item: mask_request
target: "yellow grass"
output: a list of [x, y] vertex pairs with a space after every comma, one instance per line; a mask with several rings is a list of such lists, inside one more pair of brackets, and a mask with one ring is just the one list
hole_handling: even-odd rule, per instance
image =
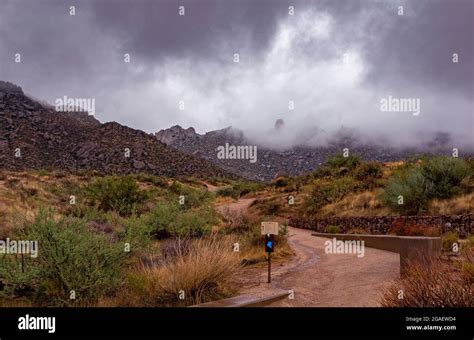
[[433, 200], [430, 204], [428, 209], [429, 213], [435, 215], [451, 215], [470, 214], [474, 214], [474, 193], [464, 195], [445, 200]]
[[383, 206], [381, 202], [377, 198], [377, 191], [367, 191], [360, 193], [353, 193], [349, 194], [340, 201], [332, 204], [329, 204], [321, 208], [317, 215], [324, 216], [377, 216], [390, 215], [391, 213], [389, 208]]
[[231, 278], [240, 267], [239, 253], [233, 251], [233, 237], [220, 237], [215, 235], [210, 237], [199, 239], [193, 242], [189, 253], [184, 253], [177, 245], [176, 256], [167, 262], [150, 268], [142, 265], [135, 269], [128, 277], [128, 287], [122, 295], [117, 297], [112, 301], [102, 301], [101, 305], [142, 306], [179, 306], [192, 305], [226, 297], [234, 293], [235, 289], [231, 284]]

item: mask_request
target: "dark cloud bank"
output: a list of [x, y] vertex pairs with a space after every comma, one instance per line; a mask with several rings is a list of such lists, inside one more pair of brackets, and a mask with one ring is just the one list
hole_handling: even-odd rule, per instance
[[[473, 147], [473, 95], [474, 91], [473, 24], [474, 2], [469, 0], [371, 1], [344, 0], [322, 1], [142, 1], [62, 1], [0, 0], [0, 79], [20, 84], [27, 93], [52, 103], [62, 96], [96, 98], [96, 116], [103, 121], [112, 120], [150, 132], [174, 125], [193, 126], [200, 132], [231, 126], [243, 129], [247, 135], [267, 145], [288, 146], [304, 142], [317, 145], [324, 144], [331, 133], [343, 127], [352, 128], [364, 138], [382, 140], [398, 145], [423, 144], [439, 131], [451, 133], [453, 147]], [[389, 96], [400, 98], [419, 98], [420, 115], [409, 112], [381, 112], [380, 100]], [[285, 128], [276, 133], [269, 132], [278, 118], [285, 120]], [[15, 64], [13, 57], [17, 52], [22, 54], [22, 63]], [[178, 5], [185, 5], [185, 16], [178, 16]], [[69, 16], [70, 5], [76, 5], [76, 16]], [[131, 63], [123, 63], [124, 53], [130, 53]], [[453, 52], [459, 54], [459, 63], [452, 63]], [[294, 16], [288, 15], [288, 6], [294, 6]], [[403, 6], [404, 16], [397, 15], [398, 6]], [[240, 62], [234, 63], [234, 52], [239, 54]], [[289, 110], [289, 101], [294, 102], [294, 110]], [[179, 108], [180, 100], [184, 102], [184, 111]]]

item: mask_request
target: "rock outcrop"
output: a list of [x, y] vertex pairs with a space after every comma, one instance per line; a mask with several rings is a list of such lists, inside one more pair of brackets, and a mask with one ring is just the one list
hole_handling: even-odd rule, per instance
[[41, 104], [24, 95], [22, 88], [10, 83], [0, 81], [0, 169], [16, 171], [33, 169], [62, 170], [66, 171], [93, 170], [110, 174], [120, 174], [142, 172], [170, 176], [195, 176], [205, 178], [223, 176], [230, 175], [209, 162], [168, 147], [152, 135], [112, 122], [103, 124], [86, 112], [56, 112], [50, 107]]
[[[386, 146], [372, 145], [360, 143], [350, 130], [342, 129], [332, 137], [327, 146], [319, 147], [300, 146], [285, 150], [275, 150], [258, 145], [247, 139], [242, 131], [231, 127], [209, 132], [203, 135], [197, 134], [193, 128], [184, 129], [179, 126], [174, 126], [170, 129], [162, 130], [155, 134], [157, 139], [171, 147], [193, 155], [197, 155], [228, 171], [249, 179], [265, 181], [270, 181], [282, 175], [297, 176], [312, 172], [324, 163], [328, 157], [337, 154], [342, 154], [344, 148], [349, 148], [351, 153], [361, 155], [363, 159], [384, 162], [402, 160], [413, 155], [427, 153], [450, 155], [450, 149], [445, 146], [444, 149], [429, 149], [424, 150], [391, 148]], [[257, 146], [257, 162], [253, 163], [246, 159], [223, 159], [218, 157], [218, 148], [227, 144], [239, 146]], [[278, 118], [272, 132], [276, 133], [280, 130], [286, 128], [283, 120]]]

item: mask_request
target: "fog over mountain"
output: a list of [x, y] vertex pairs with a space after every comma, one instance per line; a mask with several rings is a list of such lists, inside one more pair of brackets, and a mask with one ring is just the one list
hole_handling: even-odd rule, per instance
[[[150, 133], [178, 124], [184, 127], [194, 127], [199, 133], [231, 126], [243, 130], [246, 136], [267, 147], [283, 148], [298, 145], [324, 146], [342, 128], [361, 139], [373, 143], [406, 146], [427, 144], [437, 132], [449, 133], [451, 147], [473, 148], [474, 59], [473, 54], [474, 2], [470, 0], [366, 1], [357, 0], [345, 1], [179, 1], [82, 1], [76, 4], [76, 15], [70, 16], [70, 4], [58, 1], [0, 0], [0, 78], [21, 85], [26, 93], [53, 103], [61, 97], [95, 98], [97, 118], [101, 121], [115, 121]], [[381, 100], [389, 97], [419, 100], [419, 114], [381, 111]], [[274, 129], [276, 119], [283, 119], [284, 126]], [[185, 6], [185, 16], [179, 16], [179, 5]], [[15, 63], [15, 53], [21, 53], [21, 63]], [[125, 53], [130, 53], [130, 63], [123, 62]], [[453, 52], [458, 54], [458, 62], [453, 64]], [[289, 15], [289, 6], [294, 6], [294, 15]], [[403, 6], [403, 15], [399, 15], [399, 6]], [[239, 63], [234, 61], [238, 52]]]

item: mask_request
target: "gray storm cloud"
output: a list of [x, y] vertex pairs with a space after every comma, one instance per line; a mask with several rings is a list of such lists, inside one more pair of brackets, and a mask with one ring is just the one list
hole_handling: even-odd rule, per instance
[[[178, 3], [169, 1], [76, 1], [76, 16], [69, 16], [69, 5], [56, 1], [0, 0], [2, 7], [0, 14], [0, 78], [22, 85], [26, 92], [50, 102], [61, 96], [96, 98], [97, 117], [103, 121], [114, 121], [151, 132], [177, 124], [194, 127], [201, 132], [231, 126], [244, 130], [246, 135], [267, 146], [284, 147], [300, 144], [323, 145], [340, 127], [350, 128], [363, 139], [380, 141], [403, 146], [426, 143], [438, 131], [451, 133], [453, 146], [473, 147], [473, 1], [467, 1], [328, 1], [182, 1], [187, 11], [184, 17], [178, 16]], [[420, 114], [416, 116], [408, 112], [381, 112], [380, 100], [389, 96], [420, 99]], [[276, 133], [272, 128], [276, 120], [282, 118], [286, 125]], [[22, 53], [22, 64], [13, 64], [13, 54]], [[123, 63], [123, 53], [130, 53], [131, 64]], [[459, 53], [459, 63], [452, 63], [452, 53]], [[287, 15], [290, 4], [295, 7], [295, 16]], [[399, 5], [404, 6], [404, 16], [396, 15]], [[235, 52], [239, 54], [239, 63], [233, 62]], [[291, 101], [295, 109], [289, 109]]]

